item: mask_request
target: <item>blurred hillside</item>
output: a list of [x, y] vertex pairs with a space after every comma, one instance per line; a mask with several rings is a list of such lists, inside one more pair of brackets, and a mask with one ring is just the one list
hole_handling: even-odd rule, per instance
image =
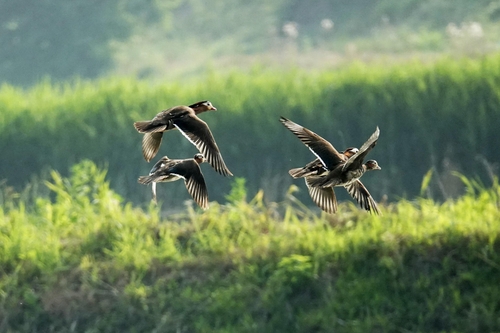
[[[462, 188], [452, 173], [456, 171], [488, 181], [497, 169], [498, 153], [490, 143], [498, 141], [498, 56], [482, 55], [497, 52], [500, 46], [500, 1], [391, 0], [299, 1], [295, 0], [211, 1], [210, 5], [198, 0], [158, 1], [114, 0], [103, 3], [81, 1], [35, 0], [14, 1], [0, 0], [0, 77], [2, 81], [25, 89], [5, 85], [0, 88], [0, 150], [6, 163], [0, 164], [0, 178], [18, 189], [50, 168], [65, 172], [84, 157], [111, 167], [111, 185], [122, 195], [137, 202], [149, 201], [149, 192], [137, 192], [136, 176], [151, 170], [140, 155], [140, 137], [131, 125], [134, 120], [147, 119], [166, 107], [209, 98], [222, 112], [206, 117], [234, 175], [251, 180], [250, 192], [265, 188], [268, 196], [278, 200], [292, 181], [282, 171], [299, 165], [311, 158], [309, 150], [296, 150], [298, 143], [279, 126], [278, 117], [284, 115], [320, 133], [339, 145], [358, 145], [377, 125], [381, 125], [384, 149], [378, 149], [376, 157], [385, 170], [369, 185], [376, 199], [418, 196], [422, 179], [428, 170], [434, 169], [436, 198], [460, 196]], [[183, 138], [172, 135], [168, 154], [178, 158], [194, 154], [194, 148]], [[213, 200], [223, 200], [230, 185], [207, 173]], [[72, 80], [75, 76], [88, 79], [116, 76], [129, 76], [134, 78], [85, 81]], [[289, 158], [277, 156], [275, 132], [285, 136], [279, 149]], [[261, 167], [243, 163], [249, 156], [262, 156]], [[183, 183], [170, 186], [184, 194]], [[171, 199], [178, 202], [187, 196]]]
[[256, 64], [275, 66], [296, 66], [310, 68], [335, 67], [355, 59], [366, 61], [380, 60], [389, 61], [411, 57], [434, 59], [436, 53], [469, 54], [480, 54], [498, 49], [500, 38], [499, 28], [500, 1], [482, 0], [434, 0], [420, 1], [378, 0], [314, 0], [310, 1], [288, 0], [267, 1], [261, 0], [242, 1], [222, 0], [206, 2], [197, 0], [158, 1], [116, 0], [101, 2], [50, 0], [0, 0], [0, 77], [2, 81], [17, 85], [29, 86], [47, 76], [57, 80], [75, 77], [94, 78], [110, 74], [131, 75], [143, 78], [174, 79], [192, 78], [209, 69], [225, 70], [237, 67], [250, 67]]

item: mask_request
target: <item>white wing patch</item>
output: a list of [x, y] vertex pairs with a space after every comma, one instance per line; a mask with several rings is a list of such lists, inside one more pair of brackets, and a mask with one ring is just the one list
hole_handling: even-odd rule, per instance
[[179, 178], [186, 179], [185, 176], [175, 173], [170, 173], [170, 175], [173, 175]]
[[190, 142], [203, 154], [209, 164], [213, 166], [216, 171], [224, 175], [232, 175], [225, 165], [222, 158], [221, 154], [217, 151], [215, 152], [210, 150], [209, 146], [200, 138], [194, 140], [178, 126], [175, 123], [174, 125], [188, 140]]
[[197, 143], [192, 140], [187, 133], [184, 132], [179, 126], [174, 123], [174, 126], [181, 132], [184, 137], [194, 145], [197, 146]]
[[309, 147], [308, 147], [311, 152], [317, 157], [325, 168], [326, 169], [328, 170], [328, 168], [324, 161], [323, 160], [314, 150]]

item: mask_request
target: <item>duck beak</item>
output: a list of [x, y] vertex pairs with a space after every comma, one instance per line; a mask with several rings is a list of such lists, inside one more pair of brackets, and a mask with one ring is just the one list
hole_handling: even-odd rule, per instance
[[377, 170], [381, 170], [381, 167], [377, 165], [378, 166], [374, 169]]
[[210, 110], [217, 111], [217, 108], [213, 106], [211, 106]]

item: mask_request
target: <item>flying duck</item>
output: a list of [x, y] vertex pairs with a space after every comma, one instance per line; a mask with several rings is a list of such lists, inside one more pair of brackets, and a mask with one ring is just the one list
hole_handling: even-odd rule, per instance
[[[322, 164], [321, 160], [317, 158], [303, 167], [295, 168], [289, 170], [289, 174], [294, 178], [301, 178], [309, 176], [314, 176], [325, 175], [329, 170]], [[345, 161], [359, 151], [359, 148], [351, 147], [340, 153], [343, 157], [341, 158]]]
[[345, 187], [349, 194], [359, 203], [362, 208], [375, 213], [380, 213], [376, 204], [371, 195], [359, 179], [367, 170], [379, 170], [381, 169], [375, 160], [371, 160], [363, 164], [363, 159], [366, 155], [375, 145], [378, 139], [379, 133], [378, 126], [375, 132], [359, 150], [356, 148], [348, 148], [343, 153], [339, 153], [329, 142], [314, 132], [281, 116], [280, 120], [282, 124], [298, 137], [317, 157], [318, 159], [308, 164], [302, 168], [296, 168], [289, 171], [293, 178], [304, 177], [312, 200], [323, 210], [329, 213], [335, 213], [337, 210], [337, 202], [334, 190], [334, 186], [341, 186]]
[[142, 141], [143, 158], [148, 162], [157, 154], [162, 140], [163, 133], [177, 128], [205, 157], [209, 164], [219, 173], [225, 176], [232, 176], [232, 174], [226, 166], [215, 140], [207, 124], [197, 116], [200, 113], [212, 110], [217, 110], [210, 101], [203, 101], [187, 106], [176, 106], [160, 112], [151, 121], [138, 121], [133, 124], [137, 131], [144, 134]]
[[180, 179], [184, 179], [187, 190], [197, 204], [203, 209], [208, 209], [208, 194], [205, 182], [199, 164], [205, 162], [205, 157], [199, 153], [192, 158], [188, 159], [170, 159], [166, 156], [162, 157], [152, 168], [148, 176], [143, 176], [139, 177], [138, 182], [145, 185], [152, 183], [153, 200], [156, 202], [156, 183], [161, 182], [167, 182], [176, 181]]

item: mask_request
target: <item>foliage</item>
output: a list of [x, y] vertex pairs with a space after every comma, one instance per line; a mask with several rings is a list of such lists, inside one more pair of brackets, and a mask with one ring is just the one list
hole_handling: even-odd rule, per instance
[[500, 265], [500, 188], [496, 180], [493, 188], [485, 188], [473, 181], [467, 181], [468, 191], [463, 197], [440, 204], [428, 199], [405, 201], [382, 207], [384, 216], [373, 216], [342, 203], [337, 216], [317, 215], [294, 205], [292, 201], [264, 204], [262, 192], [249, 202], [245, 200], [223, 205], [211, 203], [211, 208], [204, 212], [190, 209], [179, 215], [160, 219], [158, 209], [152, 206], [144, 210], [125, 202], [110, 189], [104, 172], [88, 160], [73, 167], [68, 179], [53, 171], [49, 185], [54, 198], [39, 197], [33, 207], [15, 198], [3, 202], [0, 212], [0, 327], [3, 332], [36, 331], [112, 332], [117, 331], [144, 332], [332, 332], [423, 331], [490, 332], [499, 330], [500, 289], [497, 278]]
[[417, 28], [427, 27], [432, 29], [437, 28], [443, 29], [450, 22], [460, 22], [480, 19], [482, 13], [492, 6], [490, 0], [481, 0], [472, 2], [467, 0], [454, 1], [440, 0], [405, 0], [401, 1], [389, 0], [370, 1], [364, 0], [345, 1], [337, 0], [317, 0], [311, 1], [306, 4], [298, 0], [290, 0], [283, 4], [279, 12], [282, 16], [284, 21], [295, 21], [307, 27], [309, 32], [313, 29], [319, 30], [320, 26], [319, 21], [324, 18], [331, 18], [342, 34], [365, 34], [372, 28], [382, 24], [384, 18], [393, 24]]
[[[350, 58], [353, 52], [384, 52], [441, 51], [450, 47], [455, 54], [462, 46], [477, 55], [478, 50], [497, 49], [499, 8], [498, 1], [483, 0], [471, 1], [430, 0], [422, 1], [408, 0], [350, 1], [328, 0], [313, 0], [305, 2], [299, 0], [251, 1], [219, 0], [215, 1], [185, 0], [160, 1], [116, 0], [101, 2], [50, 0], [0, 0], [0, 44], [0, 76], [3, 82], [26, 86], [35, 84], [45, 77], [57, 80], [75, 77], [94, 78], [116, 71], [151, 77], [160, 72], [162, 81], [177, 72], [176, 78], [192, 75], [214, 62], [222, 70], [230, 63], [240, 64], [245, 55], [258, 54], [265, 58], [294, 59], [297, 51], [325, 50], [336, 51], [329, 57], [344, 53]], [[447, 38], [445, 27], [450, 23], [458, 25], [471, 21], [480, 22], [486, 34], [479, 42], [464, 40], [455, 48], [453, 38]], [[295, 32], [291, 34], [286, 33], [289, 23]], [[323, 58], [314, 64], [325, 62]]]
[[[294, 41], [304, 50], [312, 48], [328, 46], [332, 44], [339, 46], [348, 39], [351, 43], [360, 37], [373, 37], [373, 31], [389, 26], [394, 27], [396, 31], [402, 30], [419, 31], [426, 29], [440, 36], [439, 46], [444, 45], [445, 27], [450, 23], [458, 24], [469, 21], [478, 21], [486, 25], [496, 20], [493, 3], [489, 0], [470, 1], [428, 0], [424, 1], [410, 0], [381, 0], [377, 1], [357, 0], [346, 1], [338, 0], [311, 0], [306, 2], [298, 0], [284, 0], [269, 2], [260, 0], [246, 1], [221, 0], [209, 2], [189, 0], [173, 10], [173, 28], [170, 32], [170, 42], [180, 38], [198, 39], [200, 43], [212, 42], [221, 45], [221, 39], [226, 43], [226, 47], [237, 53], [252, 53], [268, 50], [278, 45], [283, 46], [283, 40]], [[294, 23], [298, 33], [287, 35], [285, 27], [290, 22]], [[181, 24], [187, 20], [192, 20], [189, 26]], [[328, 20], [332, 25], [324, 26], [323, 20]], [[259, 17], [259, 24], [255, 24], [255, 17]], [[376, 41], [384, 41], [380, 36]]]
[[[135, 202], [150, 201], [150, 191], [137, 183], [137, 177], [148, 173], [152, 166], [143, 160], [141, 152], [141, 135], [132, 127], [133, 121], [150, 119], [161, 110], [174, 105], [187, 104], [204, 99], [210, 99], [219, 110], [200, 115], [209, 125], [228, 166], [235, 176], [246, 178], [249, 196], [263, 188], [269, 201], [281, 200], [292, 181], [285, 171], [309, 162], [314, 156], [288, 131], [278, 121], [281, 114], [323, 136], [339, 149], [361, 145], [378, 125], [381, 130], [380, 140], [369, 156], [379, 162], [383, 170], [364, 176], [364, 181], [377, 201], [385, 194], [390, 199], [419, 195], [422, 177], [431, 167], [435, 170], [427, 191], [434, 198], [456, 197], [463, 192], [463, 184], [450, 173], [457, 170], [468, 177], [479, 176], [485, 184], [496, 173], [494, 161], [500, 160], [499, 152], [491, 142], [499, 142], [500, 114], [500, 56], [493, 55], [477, 60], [444, 58], [435, 64], [424, 64], [416, 61], [389, 67], [354, 64], [342, 70], [313, 73], [297, 70], [278, 72], [256, 68], [250, 72], [236, 72], [226, 75], [208, 73], [195, 82], [152, 85], [144, 81], [111, 78], [94, 82], [78, 81], [62, 84], [52, 84], [46, 81], [29, 90], [3, 85], [0, 89], [0, 148], [4, 162], [0, 164], [0, 176], [18, 191], [36, 175], [45, 175], [50, 167], [65, 175], [71, 166], [83, 159], [89, 159], [101, 166], [108, 165], [111, 186], [121, 195]], [[166, 133], [158, 155], [153, 162], [165, 154], [173, 158], [186, 158], [194, 155], [196, 149], [176, 131]], [[231, 180], [217, 174], [205, 163], [202, 167], [207, 183], [210, 200], [221, 201], [229, 192]], [[182, 182], [159, 184], [158, 195], [165, 208], [171, 208], [190, 198]], [[311, 203], [304, 189], [299, 195], [304, 202]], [[338, 190], [340, 197], [346, 192]]]
[[101, 2], [78, 0], [68, 1], [62, 0], [26, 0], [22, 1], [0, 0], [0, 23], [0, 42], [3, 46], [0, 50], [0, 77], [4, 81], [20, 85], [30, 85], [37, 82], [44, 76], [49, 76], [54, 79], [66, 79], [79, 76], [89, 78], [94, 78], [103, 74], [110, 68], [112, 59], [109, 40], [125, 40], [132, 32], [134, 27], [145, 21], [156, 22], [162, 18], [157, 9], [155, 1], [117, 0]]

